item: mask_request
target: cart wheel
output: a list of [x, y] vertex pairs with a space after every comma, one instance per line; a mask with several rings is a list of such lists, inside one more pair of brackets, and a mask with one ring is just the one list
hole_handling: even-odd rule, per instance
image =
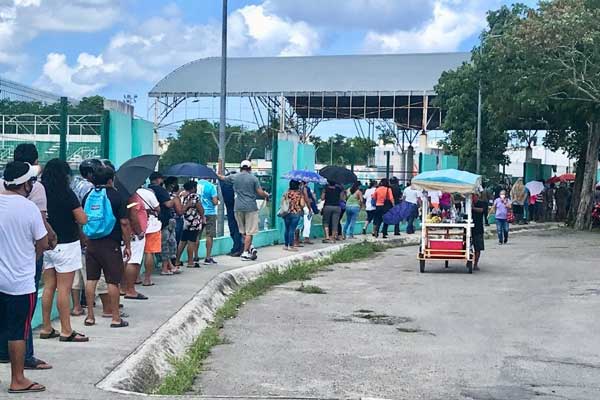
[[420, 260], [420, 273], [424, 273], [425, 271], [425, 260]]
[[445, 268], [449, 268], [449, 262], [447, 259], [445, 262]]
[[466, 263], [467, 269], [469, 274], [472, 274], [473, 272], [473, 262], [471, 261], [467, 261], [467, 265]]

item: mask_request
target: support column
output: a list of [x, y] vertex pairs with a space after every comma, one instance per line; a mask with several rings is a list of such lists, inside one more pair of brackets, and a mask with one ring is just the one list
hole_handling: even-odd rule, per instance
[[406, 183], [407, 172], [406, 171], [406, 154], [407, 154], [405, 150], [403, 150], [399, 153], [400, 157], [400, 180], [404, 183]]
[[67, 144], [68, 122], [68, 101], [67, 97], [60, 97], [60, 127], [59, 158], [64, 161], [68, 160], [67, 159]]
[[406, 159], [407, 169], [407, 181], [411, 180], [413, 176], [414, 162], [414, 149], [412, 145], [412, 144], [408, 146]]

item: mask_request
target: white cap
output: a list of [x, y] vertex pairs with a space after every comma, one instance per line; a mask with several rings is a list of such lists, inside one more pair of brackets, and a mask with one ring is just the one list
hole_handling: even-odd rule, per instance
[[24, 163], [27, 164], [28, 168], [27, 172], [23, 175], [15, 178], [13, 180], [9, 181], [5, 179], [4, 182], [7, 185], [20, 185], [27, 182], [31, 179], [38, 176], [39, 174], [39, 167], [37, 166], [33, 166], [28, 163]]
[[243, 160], [240, 165], [240, 168], [251, 168], [252, 166], [251, 161], [247, 160]]

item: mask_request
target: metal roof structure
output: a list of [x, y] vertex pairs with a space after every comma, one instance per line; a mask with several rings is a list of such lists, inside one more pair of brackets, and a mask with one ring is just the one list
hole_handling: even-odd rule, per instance
[[[17, 82], [0, 77], [0, 100], [21, 101], [37, 101], [48, 104], [54, 103], [60, 101], [60, 95], [21, 84]], [[69, 98], [69, 102], [76, 105], [79, 101], [75, 99]]]
[[[258, 101], [272, 111], [285, 111], [288, 128], [306, 133], [307, 120], [313, 128], [320, 121], [332, 119], [392, 120], [400, 129], [429, 130], [440, 128], [442, 117], [442, 111], [431, 105], [431, 98], [435, 96], [434, 88], [443, 71], [454, 69], [470, 60], [470, 53], [458, 52], [454, 53], [440, 53], [285, 57], [228, 58], [227, 95], [233, 97], [247, 97], [258, 105]], [[155, 85], [148, 95], [156, 99], [156, 121], [159, 126], [165, 117], [185, 99], [205, 97], [220, 97], [220, 57], [197, 60], [181, 66], [166, 76]]]

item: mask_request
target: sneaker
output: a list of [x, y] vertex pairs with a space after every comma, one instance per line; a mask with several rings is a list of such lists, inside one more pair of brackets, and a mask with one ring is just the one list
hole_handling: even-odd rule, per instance
[[206, 258], [203, 263], [205, 264], [203, 265], [214, 265], [218, 264], [214, 258], [210, 257], [212, 258]]
[[255, 256], [256, 256], [258, 252], [256, 248], [252, 246], [250, 249], [250, 253]]
[[240, 257], [242, 261], [252, 261], [253, 259], [253, 255], [249, 252], [245, 252], [243, 253], [242, 253], [241, 257]]
[[242, 254], [242, 252], [233, 252], [229, 255], [232, 257], [240, 257]]

